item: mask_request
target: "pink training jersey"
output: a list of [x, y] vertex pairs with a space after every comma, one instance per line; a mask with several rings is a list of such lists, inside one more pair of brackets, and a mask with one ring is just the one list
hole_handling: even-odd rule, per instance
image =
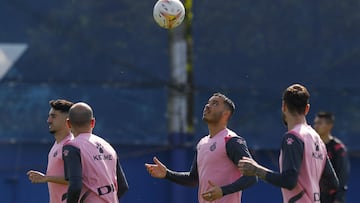
[[[207, 202], [202, 198], [201, 194], [209, 190], [211, 187], [207, 181], [211, 181], [220, 187], [226, 185], [230, 184], [234, 182], [241, 177], [241, 174], [234, 163], [229, 159], [226, 150], [226, 143], [225, 139], [232, 137], [237, 136], [234, 132], [228, 129], [224, 129], [214, 136], [211, 139], [209, 135], [201, 139], [197, 145], [197, 160], [199, 179], [199, 186], [198, 197], [199, 203], [203, 203]], [[241, 203], [241, 191], [226, 195], [225, 195], [225, 196], [215, 201], [212, 201], [212, 203]]]
[[[320, 188], [319, 183], [325, 166], [327, 154], [326, 147], [322, 141], [320, 137], [311, 126], [304, 124], [297, 124], [291, 131], [287, 132], [296, 136], [303, 141], [304, 145], [303, 159], [299, 173], [297, 185], [293, 190], [289, 190], [282, 188], [283, 199], [284, 203], [288, 203], [290, 199], [297, 199], [295, 203], [309, 203], [320, 202]], [[282, 170], [282, 153], [281, 151], [279, 160], [280, 170]]]
[[[56, 140], [48, 154], [48, 162], [46, 175], [49, 176], [59, 176], [64, 177], [64, 163], [62, 157], [62, 148], [64, 143], [69, 141], [73, 139], [73, 135], [71, 134], [66, 137], [60, 142], [58, 143], [57, 144]], [[50, 203], [61, 203], [63, 198], [63, 195], [67, 193], [67, 190], [68, 186], [66, 185], [48, 182], [48, 189], [49, 193]]]
[[103, 139], [93, 134], [85, 133], [79, 135], [74, 139], [67, 143], [76, 147], [80, 149], [82, 167], [83, 185], [80, 197], [87, 196], [85, 200], [86, 203], [118, 203], [117, 190], [118, 190], [116, 170], [117, 158], [116, 152], [110, 144]]

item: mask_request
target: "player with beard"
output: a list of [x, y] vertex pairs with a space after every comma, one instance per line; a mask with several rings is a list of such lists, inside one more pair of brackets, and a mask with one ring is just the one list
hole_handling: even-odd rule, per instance
[[251, 158], [245, 139], [239, 136], [234, 132], [227, 128], [227, 124], [235, 109], [235, 105], [229, 98], [224, 95], [216, 92], [208, 101], [204, 108], [203, 115], [203, 120], [208, 126], [209, 134], [201, 139], [198, 143], [196, 149], [197, 149], [190, 171], [186, 172], [178, 172], [170, 170], [154, 156], [154, 164], [145, 164], [150, 175], [156, 178], [164, 178], [181, 185], [190, 186], [198, 186], [198, 201], [201, 203], [209, 202], [220, 203], [237, 203], [241, 202], [241, 197], [242, 191], [257, 182], [257, 177], [245, 177], [237, 169], [237, 163], [243, 157]]
[[284, 122], [288, 129], [284, 136], [283, 136], [279, 160], [280, 173], [275, 172], [260, 165], [252, 159], [246, 157], [239, 161], [238, 168], [245, 176], [256, 176], [269, 183], [278, 187], [281, 187], [284, 203], [309, 203], [320, 202], [320, 181], [330, 188], [337, 188], [338, 180], [331, 164], [327, 156], [326, 148], [320, 137], [312, 127], [307, 124], [306, 117], [309, 111], [310, 106], [309, 101], [310, 94], [306, 88], [298, 83], [290, 86], [283, 92], [282, 103], [282, 114]]
[[67, 187], [68, 182], [64, 179], [64, 163], [62, 157], [62, 150], [63, 144], [69, 140], [73, 139], [73, 136], [70, 131], [66, 124], [66, 121], [68, 117], [69, 110], [73, 104], [72, 102], [61, 99], [56, 100], [51, 100], [49, 103], [51, 107], [48, 116], [47, 122], [49, 126], [49, 132], [54, 135], [55, 141], [53, 145], [48, 154], [48, 163], [47, 168], [46, 175], [39, 171], [31, 170], [27, 172], [28, 177], [32, 183], [48, 183], [49, 199], [50, 197], [49, 203], [58, 203], [63, 202], [65, 195], [67, 191]]

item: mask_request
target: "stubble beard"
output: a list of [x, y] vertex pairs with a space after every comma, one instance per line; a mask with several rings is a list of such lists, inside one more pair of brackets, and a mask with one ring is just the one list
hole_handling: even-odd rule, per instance
[[220, 115], [218, 114], [212, 114], [212, 117], [210, 118], [205, 117], [205, 116], [204, 114], [202, 120], [208, 124], [215, 123], [217, 123], [220, 119]]

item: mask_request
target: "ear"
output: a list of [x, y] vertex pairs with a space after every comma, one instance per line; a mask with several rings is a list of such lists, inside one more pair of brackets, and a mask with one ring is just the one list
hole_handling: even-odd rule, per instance
[[310, 109], [310, 104], [307, 104], [305, 108], [305, 115], [307, 115]]
[[67, 128], [68, 127], [70, 130], [71, 128], [71, 124], [68, 118], [66, 121]]
[[90, 122], [91, 129], [92, 128], [96, 127], [95, 126], [95, 122], [96, 124], [95, 119], [96, 118], [92, 118]]
[[223, 114], [226, 118], [226, 120], [229, 120], [231, 113], [231, 111], [230, 110], [226, 110], [222, 112], [224, 113]]

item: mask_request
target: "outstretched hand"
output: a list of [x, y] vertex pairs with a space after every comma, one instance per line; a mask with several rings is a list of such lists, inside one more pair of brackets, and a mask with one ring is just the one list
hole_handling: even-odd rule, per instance
[[167, 171], [167, 170], [166, 166], [162, 163], [155, 157], [153, 158], [154, 164], [151, 164], [145, 163], [145, 166], [147, 170], [152, 177], [159, 178], [165, 178]]

